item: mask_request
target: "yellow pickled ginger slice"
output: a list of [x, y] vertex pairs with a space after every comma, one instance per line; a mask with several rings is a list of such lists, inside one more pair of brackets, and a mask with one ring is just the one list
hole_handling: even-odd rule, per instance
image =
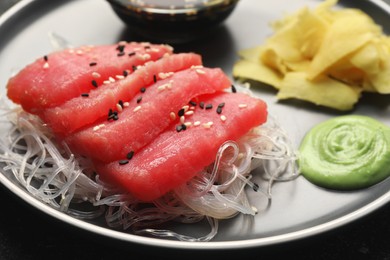
[[313, 9], [305, 7], [276, 21], [271, 24], [274, 32], [262, 45], [240, 51], [240, 60], [233, 66], [233, 77], [243, 79], [249, 79], [265, 83], [273, 86], [278, 90], [277, 99], [284, 99], [292, 98], [305, 100], [319, 105], [326, 106], [339, 110], [347, 110], [352, 109], [359, 99], [363, 91], [384, 94], [390, 94], [390, 37], [383, 34], [381, 27], [374, 22], [372, 18], [360, 10], [351, 8], [334, 8], [338, 0], [325, 0]]

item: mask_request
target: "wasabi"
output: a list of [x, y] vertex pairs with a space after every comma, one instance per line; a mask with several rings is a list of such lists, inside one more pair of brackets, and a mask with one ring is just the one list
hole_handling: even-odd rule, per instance
[[303, 139], [299, 149], [300, 153], [299, 165], [303, 176], [313, 183], [321, 187], [339, 190], [350, 190], [368, 187], [377, 183], [387, 178], [390, 174], [390, 128], [382, 123], [370, 117], [357, 115], [344, 116], [336, 117], [319, 124], [311, 129]]

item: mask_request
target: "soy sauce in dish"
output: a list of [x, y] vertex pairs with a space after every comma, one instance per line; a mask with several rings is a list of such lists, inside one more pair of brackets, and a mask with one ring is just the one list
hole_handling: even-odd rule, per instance
[[129, 29], [145, 38], [170, 43], [174, 43], [187, 42], [203, 36], [220, 24], [231, 14], [239, 0], [168, 0], [164, 1], [158, 0], [107, 0], [120, 18], [128, 25]]

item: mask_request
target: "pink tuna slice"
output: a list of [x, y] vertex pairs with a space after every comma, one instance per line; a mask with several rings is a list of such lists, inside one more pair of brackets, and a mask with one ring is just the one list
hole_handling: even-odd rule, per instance
[[83, 93], [87, 93], [107, 80], [133, 71], [133, 67], [141, 65], [150, 60], [157, 60], [167, 53], [172, 53], [172, 47], [164, 45], [155, 45], [144, 43], [135, 43], [120, 43], [115, 45], [93, 46], [84, 46], [52, 53], [37, 60], [33, 63], [27, 66], [16, 75], [10, 79], [7, 85], [8, 93], [8, 97], [16, 103], [21, 104], [24, 110], [31, 113], [37, 114], [43, 109], [57, 106], [72, 98], [79, 96]]
[[173, 74], [169, 77], [150, 86], [141, 96], [141, 92], [135, 99], [130, 102], [128, 107], [124, 107], [123, 111], [118, 114], [118, 120], [107, 120], [107, 114], [105, 119], [97, 122], [93, 125], [78, 132], [73, 133], [64, 139], [71, 149], [75, 153], [105, 162], [109, 162], [123, 158], [130, 152], [136, 152], [155, 138], [171, 124], [172, 120], [172, 113], [178, 118], [178, 112], [181, 108], [189, 103], [192, 98], [202, 94], [213, 93], [222, 90], [231, 86], [231, 82], [221, 69], [199, 68], [191, 68]]
[[[128, 160], [115, 161], [110, 163], [95, 162], [96, 170], [104, 181], [117, 185], [141, 201], [152, 201], [190, 180], [197, 173], [213, 162], [219, 148], [227, 140], [237, 140], [253, 128], [265, 122], [267, 118], [267, 111], [266, 104], [262, 101], [240, 93], [222, 92], [198, 99], [206, 104], [213, 104], [213, 109], [204, 109], [196, 108], [193, 115], [187, 115], [185, 121], [193, 124], [185, 130], [178, 132], [176, 127], [182, 123], [176, 122], [145, 147]], [[216, 109], [220, 103], [224, 103], [221, 114], [217, 113]]]
[[141, 89], [146, 88], [154, 83], [154, 81], [166, 77], [170, 73], [186, 69], [191, 67], [200, 65], [202, 61], [199, 55], [191, 53], [181, 53], [168, 56], [154, 62], [149, 62], [135, 71], [135, 72], [123, 79], [92, 90], [87, 97], [79, 96], [66, 102], [65, 104], [54, 108], [47, 109], [41, 116], [44, 122], [58, 135], [66, 136], [75, 131], [94, 122], [99, 119], [106, 118], [110, 109], [116, 111], [118, 103], [126, 102], [134, 98], [137, 94], [141, 94]]

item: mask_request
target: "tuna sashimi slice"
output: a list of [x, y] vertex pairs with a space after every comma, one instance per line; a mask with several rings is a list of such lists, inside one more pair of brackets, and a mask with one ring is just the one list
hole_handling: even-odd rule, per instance
[[[181, 125], [180, 121], [172, 125], [152, 142], [137, 153], [129, 160], [115, 161], [107, 164], [100, 162], [95, 162], [96, 169], [103, 180], [121, 187], [137, 198], [142, 201], [151, 201], [158, 198], [194, 177], [196, 173], [200, 171], [213, 162], [219, 148], [227, 140], [237, 140], [253, 128], [265, 122], [267, 117], [267, 111], [266, 104], [262, 101], [240, 93], [220, 92], [197, 101], [202, 101], [207, 105], [212, 104], [213, 109], [202, 109], [198, 107], [194, 110], [194, 114], [186, 116], [186, 122], [191, 124], [184, 130], [178, 131], [177, 126]], [[220, 104], [224, 104], [220, 114], [216, 112]]]
[[134, 66], [141, 65], [150, 60], [156, 60], [162, 57], [165, 53], [172, 54], [172, 47], [165, 45], [154, 45], [146, 43], [128, 43], [123, 42], [113, 45], [91, 46], [84, 46], [72, 49], [67, 49], [49, 54], [28, 65], [17, 74], [9, 80], [7, 86], [9, 98], [20, 105], [28, 112], [36, 114], [42, 109], [57, 106], [72, 98], [88, 92], [111, 78], [132, 72]]
[[183, 111], [179, 112], [183, 106], [188, 105], [192, 98], [202, 94], [213, 93], [222, 90], [231, 86], [231, 82], [221, 69], [201, 68], [196, 67], [177, 72], [165, 79], [159, 81], [151, 86], [143, 93], [141, 93], [125, 107], [122, 112], [118, 113], [116, 120], [106, 118], [85, 129], [83, 129], [70, 135], [64, 139], [71, 149], [75, 153], [105, 162], [109, 162], [123, 158], [130, 152], [136, 152], [155, 138], [170, 125], [173, 120], [177, 117], [182, 116]]
[[80, 128], [93, 123], [97, 120], [102, 118], [106, 118], [109, 110], [116, 111], [118, 104], [129, 101], [139, 94], [156, 81], [166, 77], [170, 75], [170, 73], [186, 69], [195, 66], [201, 65], [202, 61], [199, 55], [191, 53], [182, 53], [180, 54], [173, 54], [154, 62], [149, 62], [135, 71], [135, 72], [123, 79], [106, 85], [93, 90], [89, 93], [88, 97], [80, 96], [70, 100], [58, 107], [47, 109], [40, 116], [57, 135], [67, 136], [69, 134]]

